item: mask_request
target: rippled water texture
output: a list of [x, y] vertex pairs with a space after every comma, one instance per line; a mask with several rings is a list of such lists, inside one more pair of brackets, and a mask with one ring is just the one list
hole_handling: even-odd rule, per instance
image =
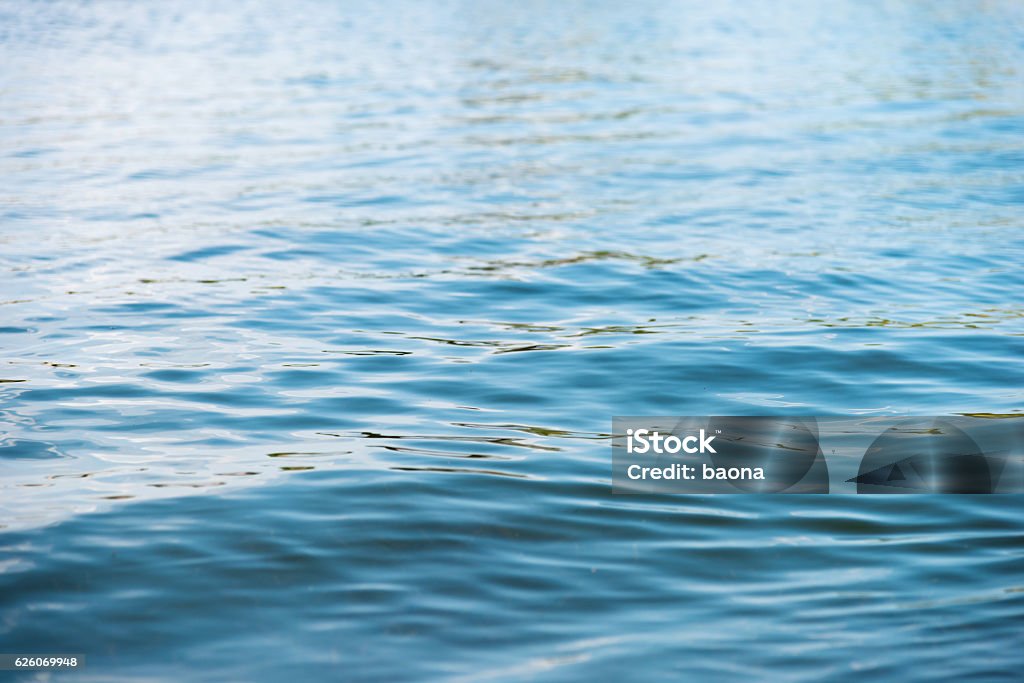
[[1017, 680], [1024, 662], [1024, 515], [1020, 497], [612, 497], [608, 437], [612, 415], [1017, 413], [1024, 397], [1024, 73], [1024, 4], [1009, 2], [331, 4], [299, 1], [226, 3], [10, 2], [0, 8], [0, 652], [85, 652], [84, 680], [616, 680], [922, 678]]

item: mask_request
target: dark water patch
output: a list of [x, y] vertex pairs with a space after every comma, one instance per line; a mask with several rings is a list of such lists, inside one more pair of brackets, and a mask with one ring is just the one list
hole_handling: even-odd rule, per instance
[[169, 258], [172, 260], [188, 262], [199, 261], [220, 256], [225, 256], [249, 249], [249, 247], [242, 245], [220, 245], [196, 250], [188, 251]]
[[54, 444], [36, 440], [7, 438], [0, 441], [0, 460], [15, 459], [43, 459], [68, 457]]

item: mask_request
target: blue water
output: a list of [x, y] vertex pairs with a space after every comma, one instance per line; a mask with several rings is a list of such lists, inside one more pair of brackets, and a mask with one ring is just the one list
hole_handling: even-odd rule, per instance
[[1020, 496], [728, 497], [610, 495], [612, 415], [857, 415], [1019, 413], [1024, 397], [1024, 12], [1021, 2], [619, 3], [25, 2], [0, 5], [0, 652], [86, 653], [88, 667], [61, 680], [845, 680], [1019, 680], [1024, 662], [1024, 509]]

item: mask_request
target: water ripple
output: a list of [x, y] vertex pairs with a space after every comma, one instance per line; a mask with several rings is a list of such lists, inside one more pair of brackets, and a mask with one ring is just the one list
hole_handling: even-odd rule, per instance
[[229, 681], [346, 675], [357, 680], [557, 680], [645, 678], [835, 680], [857, 677], [1015, 679], [1019, 670], [1021, 512], [1010, 498], [662, 497], [609, 495], [608, 431], [612, 414], [958, 414], [1018, 418], [1024, 396], [1021, 205], [1024, 201], [1021, 7], [1013, 3], [752, 3], [555, 6], [406, 3], [397, 6], [297, 4], [286, 13], [261, 0], [228, 7], [23, 2], [0, 8], [0, 172], [0, 364], [0, 630], [9, 651], [62, 650], [89, 654], [82, 680], [183, 678], [195, 670]]

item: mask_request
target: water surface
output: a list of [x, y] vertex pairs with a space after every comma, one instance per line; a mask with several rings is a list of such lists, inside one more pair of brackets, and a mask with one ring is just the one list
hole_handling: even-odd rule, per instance
[[1017, 678], [1024, 661], [1024, 515], [1019, 497], [612, 497], [608, 432], [613, 414], [1017, 414], [1024, 396], [1024, 170], [1024, 7], [1014, 2], [684, 3], [272, 3], [94, 4], [28, 2], [0, 8], [0, 651], [87, 653], [80, 680], [277, 680], [296, 677], [376, 680], [787, 679]]

